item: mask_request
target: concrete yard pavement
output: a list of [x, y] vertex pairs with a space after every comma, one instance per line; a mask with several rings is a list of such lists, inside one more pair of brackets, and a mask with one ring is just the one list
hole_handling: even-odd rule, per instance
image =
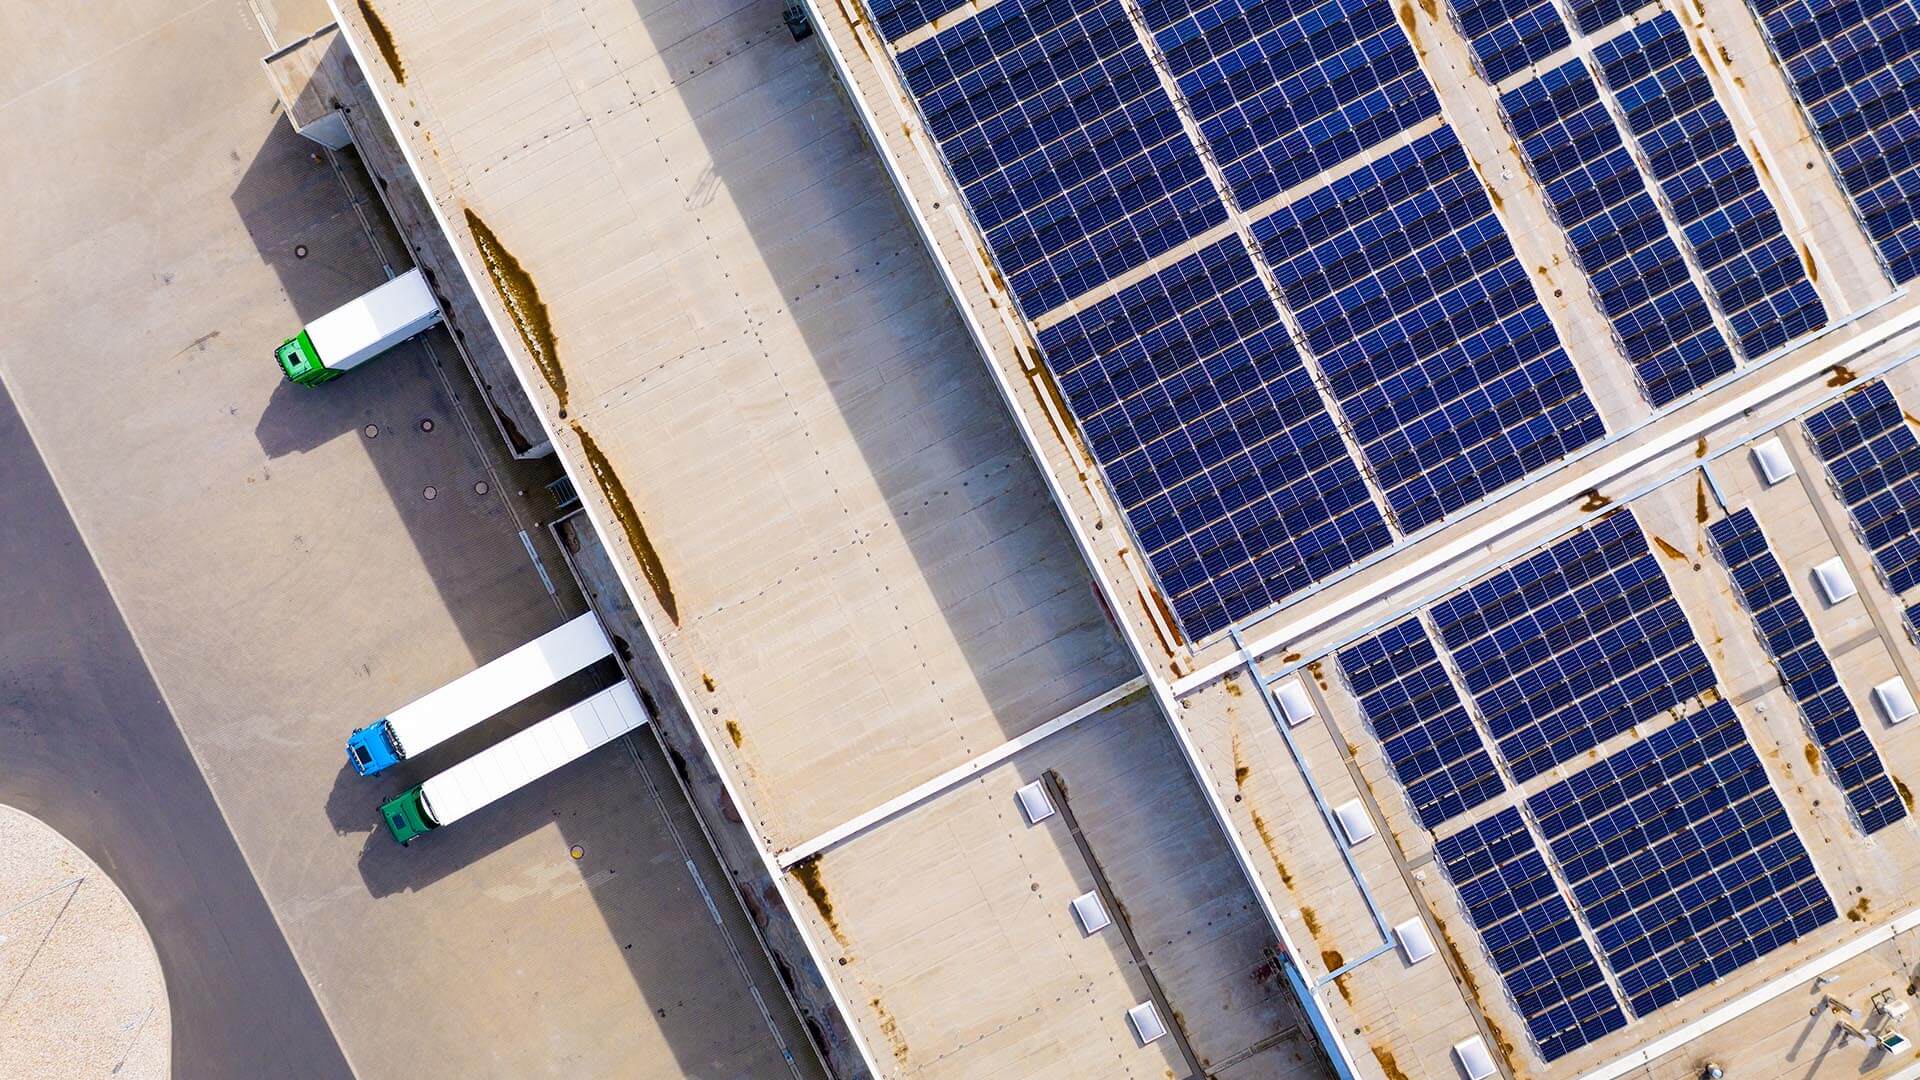
[[[210, 1015], [226, 1002], [228, 1024], [193, 1044], [191, 1011], [175, 1008], [179, 1075], [433, 1075], [812, 1076], [818, 1073], [758, 946], [717, 924], [696, 866], [674, 831], [662, 794], [628, 751], [612, 747], [408, 850], [377, 831], [377, 802], [425, 772], [363, 780], [347, 771], [341, 745], [347, 731], [581, 610], [542, 528], [541, 468], [500, 460], [444, 338], [426, 337], [323, 389], [292, 388], [277, 376], [270, 350], [305, 320], [379, 282], [399, 247], [379, 236], [377, 200], [348, 201], [357, 177], [287, 130], [257, 61], [266, 44], [252, 13], [238, 5], [124, 2], [64, 20], [14, 0], [0, 4], [0, 40], [19, 44], [0, 73], [0, 118], [25, 152], [0, 160], [0, 270], [10, 282], [0, 372], [78, 528], [63, 542], [27, 537], [6, 570], [16, 612], [70, 605], [61, 583], [99, 565], [98, 605], [65, 613], [99, 634], [117, 603], [131, 636], [110, 665], [85, 637], [53, 651], [124, 724], [139, 706], [160, 725], [100, 766], [52, 752], [30, 809], [51, 821], [105, 810], [91, 788], [115, 782], [136, 790], [203, 777], [212, 795], [191, 818], [157, 795], [141, 814], [163, 836], [142, 849], [238, 901], [255, 880], [265, 900], [253, 918], [214, 919], [228, 935], [263, 935], [228, 958], [213, 946], [169, 953], [168, 936], [194, 931], [176, 889], [130, 894], [156, 936], [169, 979], [204, 978]], [[285, 937], [275, 978], [248, 976], [241, 961], [271, 952], [273, 920]], [[23, 739], [52, 714], [24, 700]], [[544, 556], [556, 596], [530, 559], [521, 529]], [[220, 1057], [244, 1031], [258, 1059]], [[122, 823], [100, 821], [98, 831], [138, 843]], [[155, 685], [137, 683], [136, 640]], [[198, 872], [226, 844], [228, 866]], [[277, 1020], [248, 1023], [251, 1005]]]
[[9, 401], [0, 391], [0, 506], [0, 610], [12, 614], [0, 622], [0, 804], [30, 812], [70, 839], [113, 878], [148, 925], [166, 977], [176, 1074], [200, 1077], [343, 1077], [350, 1074], [322, 1015], [165, 704]]

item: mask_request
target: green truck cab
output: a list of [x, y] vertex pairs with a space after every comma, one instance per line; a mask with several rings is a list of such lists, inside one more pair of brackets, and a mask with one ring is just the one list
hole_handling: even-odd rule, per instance
[[404, 846], [413, 840], [437, 827], [423, 801], [421, 787], [417, 785], [384, 802], [381, 807], [381, 815], [394, 839]]
[[275, 358], [287, 379], [299, 385], [316, 385], [339, 376], [343, 372], [328, 369], [314, 350], [308, 332], [303, 330], [299, 335], [284, 342], [275, 352]]

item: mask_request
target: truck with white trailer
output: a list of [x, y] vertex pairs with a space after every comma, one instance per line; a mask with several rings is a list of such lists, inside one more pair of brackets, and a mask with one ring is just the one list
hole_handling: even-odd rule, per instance
[[349, 762], [361, 776], [374, 775], [413, 755], [420, 754], [610, 655], [614, 650], [593, 612], [588, 612], [566, 623], [353, 732], [346, 745]]
[[404, 846], [428, 832], [450, 824], [641, 726], [648, 718], [630, 683], [622, 681], [492, 746], [386, 801], [380, 813], [394, 839]]
[[442, 312], [421, 270], [416, 268], [399, 275], [346, 304], [314, 319], [296, 336], [287, 340], [275, 351], [276, 359], [284, 375], [295, 384], [314, 385], [328, 381], [382, 354], [390, 348], [425, 331], [442, 321]]

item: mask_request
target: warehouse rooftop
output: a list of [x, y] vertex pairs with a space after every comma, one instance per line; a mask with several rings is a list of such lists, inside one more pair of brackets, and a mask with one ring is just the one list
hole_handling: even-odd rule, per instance
[[[383, 0], [340, 12], [361, 63], [573, 476], [769, 864], [870, 1068], [935, 1075], [1018, 1074], [1043, 1061], [1059, 1075], [1153, 1075], [1211, 1067], [1227, 1075], [1312, 1075], [1315, 1056], [1275, 961], [1275, 937], [1111, 621], [1049, 493], [818, 48], [794, 43], [777, 5], [592, 4], [575, 11], [497, 0], [445, 17], [427, 3]], [[1086, 933], [1069, 902], [1104, 890], [1113, 928]], [[1058, 812], [1030, 825], [1013, 792], [1044, 780]], [[1169, 1034], [1144, 1045], [1128, 1015], [1151, 1002]]]
[[[928, 123], [921, 93], [955, 102], [940, 53], [988, 21], [1017, 46], [1023, 0], [953, 5], [814, 5], [823, 52], [793, 43], [776, 5], [594, 4], [567, 13], [491, 0], [450, 21], [419, 0], [369, 0], [341, 14], [353, 44], [673, 672], [871, 1068], [924, 1075], [1307, 1074], [1319, 1067], [1272, 957], [1277, 945], [1312, 985], [1309, 1011], [1339, 1035], [1326, 1052], [1364, 1076], [1452, 1077], [1473, 1039], [1512, 1075], [1687, 1074], [1699, 1045], [1758, 1075], [1847, 1049], [1802, 1038], [1813, 975], [1856, 1004], [1911, 970], [1912, 821], [1863, 836], [1796, 733], [1799, 720], [1710, 553], [1705, 528], [1748, 505], [1793, 568], [1850, 556], [1860, 597], [1808, 615], [1893, 779], [1912, 772], [1916, 727], [1884, 723], [1864, 692], [1917, 661], [1895, 597], [1871, 579], [1804, 443], [1797, 489], [1754, 489], [1743, 448], [1878, 378], [1909, 402], [1919, 306], [1882, 268], [1897, 238], [1863, 231], [1844, 173], [1814, 167], [1822, 154], [1745, 6], [1719, 0], [1544, 39], [1526, 65], [1499, 71], [1441, 4], [1343, 5], [1344, 18], [1369, 21], [1368, 58], [1427, 80], [1390, 137], [1323, 166], [1267, 180], [1211, 146], [1211, 113], [1162, 109], [1153, 176], [1180, 176], [1192, 216], [1090, 286], [1062, 252], [1010, 243], [1020, 218], [954, 181], [956, 119]], [[1832, 901], [1834, 916], [1663, 1009], [1544, 1043], [1462, 900], [1441, 846], [1542, 797], [1587, 757], [1491, 785], [1478, 807], [1425, 824], [1336, 654], [1625, 506], [1647, 550], [1696, 554], [1659, 570], [1718, 681], [1580, 752], [1611, 755], [1734, 710]], [[1416, 460], [1421, 478], [1386, 484], [1385, 445], [1348, 421], [1312, 429], [1364, 467], [1324, 489], [1351, 501], [1333, 536], [1355, 556], [1306, 588], [1214, 601], [1247, 567], [1155, 562], [1108, 422], [1088, 424], [1096, 381], [1056, 359], [1099, 353], [1103, 334], [1200, 279], [1235, 288], [1236, 328], [1270, 295], [1262, 341], [1338, 342], [1315, 282], [1279, 236], [1347, 235], [1296, 210], [1338, 188], [1342, 205], [1407, 175], [1445, 176], [1460, 230], [1509, 238], [1492, 262], [1527, 341], [1559, 340], [1523, 369], [1560, 395], [1568, 435], [1543, 462], [1517, 450], [1491, 471], [1511, 480], [1470, 497], [1420, 498], [1441, 460]], [[1618, 318], [1591, 288], [1539, 176], [1547, 157], [1514, 117], [1543, 69], [1632, 130], [1631, 85], [1580, 75], [1639, 39], [1698, 52], [1720, 128], [1739, 124], [1749, 179], [1775, 235], [1771, 320], [1743, 318], [1690, 234], [1669, 220], [1706, 338], [1725, 337], [1662, 405], [1670, 371], [1623, 356]], [[1180, 4], [1089, 6], [1081, 30], [1113, 45], [1142, 96], [1197, 94], [1202, 65], [1178, 67]], [[1107, 890], [1130, 933], [1088, 937], [1069, 901]], [[1655, 164], [1626, 151], [1649, 209], [1677, 212]], [[1127, 1011], [1147, 1001], [1174, 1013], [1171, 1036], [1144, 1044]], [[1291, 681], [1315, 715], [1296, 729], [1264, 687]], [[1063, 812], [1036, 820], [1016, 794], [1035, 782]], [[1582, 990], [1631, 994], [1612, 969]], [[1331, 385], [1329, 344], [1305, 386]], [[1327, 394], [1346, 418], [1364, 396]], [[1431, 956], [1399, 933], [1422, 926]], [[985, 145], [1022, 146], [1009, 128]]]

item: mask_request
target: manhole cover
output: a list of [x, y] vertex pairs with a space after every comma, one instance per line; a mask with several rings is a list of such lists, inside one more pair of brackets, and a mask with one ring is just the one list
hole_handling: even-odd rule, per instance
[[431, 418], [423, 419], [419, 422], [419, 429], [423, 432], [430, 432], [434, 430], [434, 422]]
[[570, 847], [569, 852], [571, 858], [577, 861], [584, 857], [584, 849], [581, 845], [575, 844]]
[[304, 259], [308, 253], [308, 249], [305, 244], [295, 245], [294, 252], [297, 259]]
[[474, 486], [475, 493], [479, 495], [485, 495], [489, 492], [490, 488], [489, 484], [484, 481], [477, 481]]
[[377, 425], [373, 424], [367, 424], [363, 430], [365, 437], [369, 439], [376, 438], [379, 433], [379, 429]]
[[436, 487], [429, 485], [423, 490], [423, 495], [426, 500], [431, 501], [437, 498], [437, 491]]

